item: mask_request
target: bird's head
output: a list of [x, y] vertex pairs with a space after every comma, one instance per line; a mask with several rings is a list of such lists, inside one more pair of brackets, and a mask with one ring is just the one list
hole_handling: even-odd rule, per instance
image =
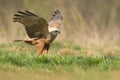
[[49, 32], [55, 35], [56, 35], [60, 34], [60, 30], [56, 28], [49, 28]]

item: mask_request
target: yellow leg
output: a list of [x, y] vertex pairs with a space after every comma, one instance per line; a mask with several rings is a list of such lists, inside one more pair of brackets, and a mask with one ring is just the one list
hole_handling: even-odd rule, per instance
[[48, 50], [46, 49], [44, 49], [43, 52], [45, 55], [48, 54]]

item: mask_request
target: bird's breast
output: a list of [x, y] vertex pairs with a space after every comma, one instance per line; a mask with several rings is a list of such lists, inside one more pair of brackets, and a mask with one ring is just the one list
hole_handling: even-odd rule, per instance
[[49, 43], [52, 43], [57, 36], [57, 35], [54, 34], [50, 32], [50, 38]]

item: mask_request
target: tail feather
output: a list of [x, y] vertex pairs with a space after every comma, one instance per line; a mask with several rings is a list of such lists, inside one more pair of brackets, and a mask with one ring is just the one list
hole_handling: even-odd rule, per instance
[[37, 45], [39, 43], [35, 40], [14, 40], [14, 42], [24, 42], [31, 45]]
[[14, 42], [21, 42], [25, 40], [23, 40], [14, 40]]

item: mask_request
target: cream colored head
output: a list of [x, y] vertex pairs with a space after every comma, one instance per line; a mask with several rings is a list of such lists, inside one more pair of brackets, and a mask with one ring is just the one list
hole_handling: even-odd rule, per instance
[[52, 28], [54, 27], [50, 28], [49, 27], [49, 32], [52, 33], [56, 34], [56, 35], [60, 33], [60, 30], [57, 28]]

